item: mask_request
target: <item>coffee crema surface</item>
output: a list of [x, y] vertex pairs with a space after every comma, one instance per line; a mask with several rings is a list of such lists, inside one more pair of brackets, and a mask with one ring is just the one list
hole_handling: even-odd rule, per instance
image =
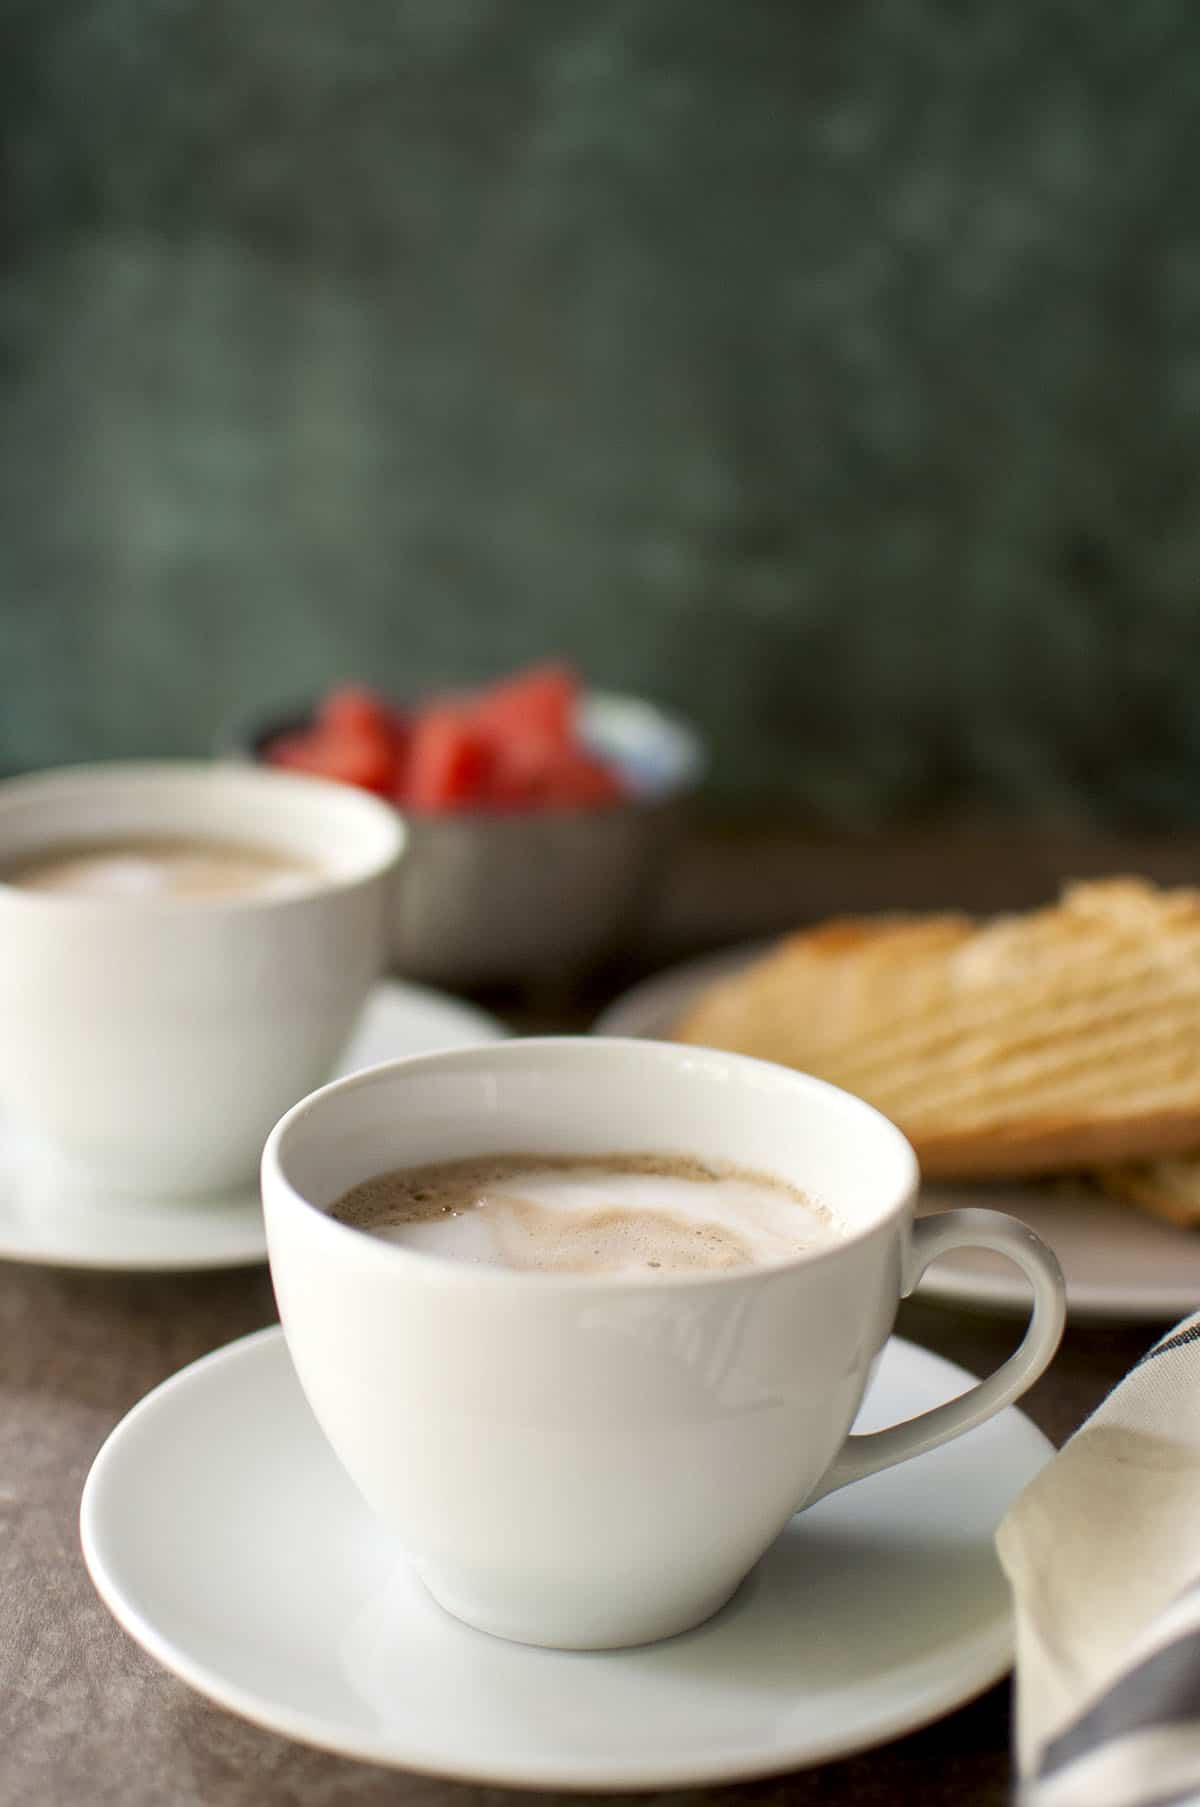
[[317, 864], [263, 847], [211, 838], [132, 836], [62, 844], [7, 867], [0, 874], [5, 882], [20, 889], [113, 899], [215, 900], [284, 896], [310, 889], [322, 876]]
[[838, 1242], [846, 1232], [824, 1208], [776, 1176], [683, 1156], [648, 1154], [546, 1156], [514, 1152], [385, 1172], [353, 1187], [328, 1208], [331, 1218], [373, 1235], [442, 1257], [524, 1271], [660, 1275], [774, 1264]]

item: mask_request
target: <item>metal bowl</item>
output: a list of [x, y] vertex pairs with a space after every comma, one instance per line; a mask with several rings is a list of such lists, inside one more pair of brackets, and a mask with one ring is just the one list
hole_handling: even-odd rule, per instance
[[[395, 880], [391, 961], [397, 972], [426, 982], [459, 988], [493, 984], [566, 981], [611, 956], [635, 936], [653, 899], [687, 799], [700, 782], [705, 762], [700, 738], [685, 722], [643, 699], [594, 691], [581, 705], [580, 734], [587, 745], [622, 772], [630, 792], [628, 800], [601, 807], [407, 816], [409, 845]], [[303, 707], [231, 738], [234, 754], [256, 760], [269, 740], [307, 724], [311, 713]]]

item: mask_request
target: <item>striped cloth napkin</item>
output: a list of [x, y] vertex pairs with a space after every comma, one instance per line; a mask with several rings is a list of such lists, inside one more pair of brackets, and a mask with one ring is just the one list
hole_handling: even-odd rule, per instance
[[1018, 1499], [999, 1528], [996, 1544], [1016, 1598], [1016, 1737], [1021, 1807], [1170, 1807], [1200, 1802], [1200, 1311], [1167, 1334], [1138, 1364]]

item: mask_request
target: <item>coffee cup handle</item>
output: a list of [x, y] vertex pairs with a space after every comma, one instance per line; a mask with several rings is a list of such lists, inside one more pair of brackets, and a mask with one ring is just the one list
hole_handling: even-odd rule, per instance
[[915, 1456], [920, 1456], [978, 1426], [1023, 1394], [1046, 1369], [1060, 1342], [1066, 1314], [1065, 1283], [1055, 1254], [1026, 1226], [1013, 1217], [984, 1208], [952, 1209], [915, 1222], [903, 1277], [902, 1296], [910, 1294], [933, 1259], [955, 1248], [970, 1247], [995, 1251], [1014, 1261], [1030, 1282], [1034, 1301], [1026, 1332], [1017, 1350], [992, 1374], [959, 1397], [876, 1433], [850, 1434], [806, 1505], [857, 1480]]

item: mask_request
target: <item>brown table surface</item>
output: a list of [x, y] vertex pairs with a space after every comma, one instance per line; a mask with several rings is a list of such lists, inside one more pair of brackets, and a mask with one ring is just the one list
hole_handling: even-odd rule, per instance
[[[119, 1418], [146, 1390], [201, 1354], [276, 1318], [269, 1281], [263, 1268], [194, 1276], [104, 1276], [0, 1263], [0, 1804], [157, 1807], [161, 1802], [226, 1807], [366, 1807], [385, 1802], [457, 1803], [505, 1794], [352, 1763], [267, 1734], [204, 1702], [151, 1661], [117, 1628], [92, 1591], [79, 1554], [76, 1506], [93, 1453]], [[772, 932], [835, 909], [958, 904], [981, 909], [1022, 905], [1048, 896], [1062, 876], [1138, 869], [1165, 880], [1189, 880], [1200, 872], [1200, 839], [1131, 842], [1061, 834], [938, 833], [847, 841], [744, 825], [695, 834], [676, 864], [657, 928], [608, 990], [684, 952]], [[685, 1791], [689, 1798], [873, 1807], [877, 1803], [1000, 1803], [1009, 1799], [1009, 1691], [1006, 1683], [933, 1727], [840, 1763], [733, 1789]], [[1072, 1327], [1053, 1367], [1025, 1401], [1030, 1415], [1057, 1443], [1067, 1436], [1157, 1334], [1151, 1326]], [[898, 1331], [982, 1374], [997, 1365], [1015, 1339], [1012, 1321], [906, 1302]], [[607, 994], [599, 987], [589, 996], [507, 1005], [517, 1027], [581, 1027]]]

